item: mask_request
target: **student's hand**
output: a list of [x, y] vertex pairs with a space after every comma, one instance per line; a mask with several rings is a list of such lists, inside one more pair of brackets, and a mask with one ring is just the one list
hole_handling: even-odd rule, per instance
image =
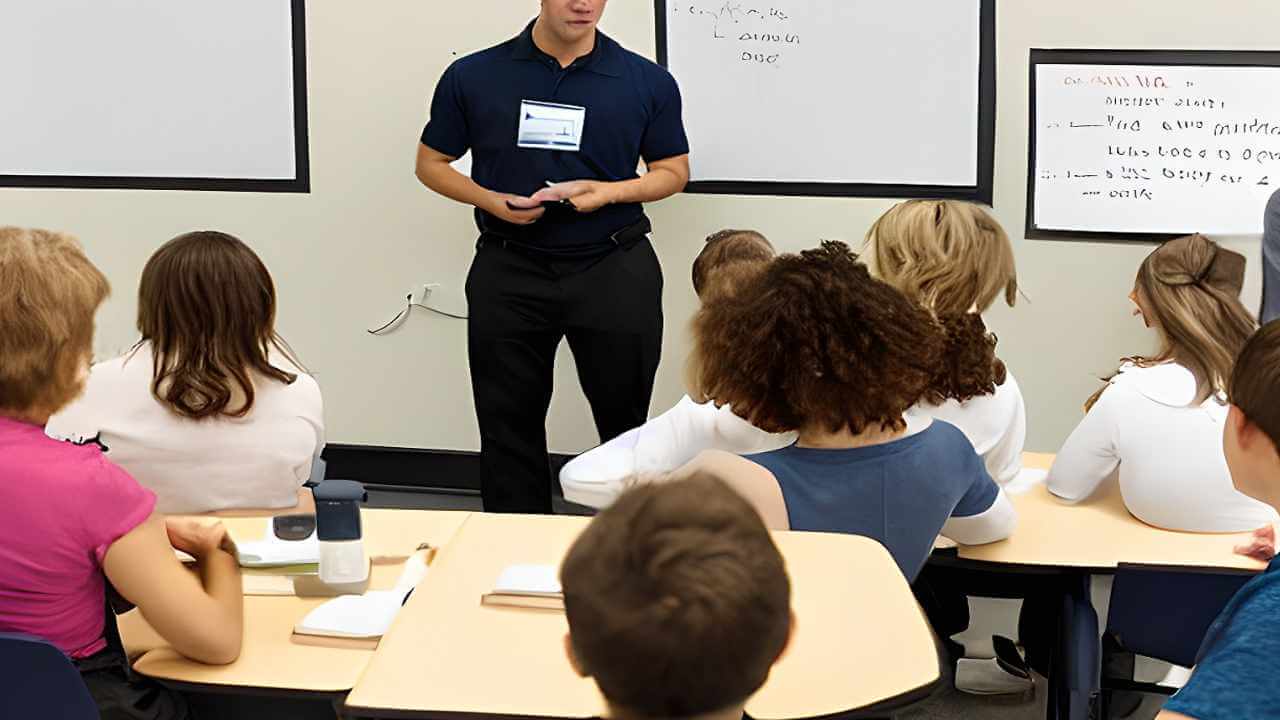
[[530, 199], [539, 202], [550, 202], [569, 201], [578, 212], [589, 213], [615, 201], [615, 191], [612, 183], [590, 180], [578, 180], [558, 183], [537, 192]]
[[1250, 543], [1236, 547], [1235, 552], [1263, 562], [1270, 562], [1276, 555], [1276, 534], [1274, 526], [1268, 525], [1254, 531]]
[[170, 544], [176, 549], [187, 553], [198, 560], [203, 559], [219, 549], [225, 551], [235, 556], [236, 549], [222, 522], [207, 523], [187, 518], [166, 518], [165, 525]]
[[488, 201], [482, 209], [504, 221], [518, 225], [527, 225], [535, 222], [543, 216], [545, 209], [541, 206], [541, 202], [532, 198], [495, 192], [489, 194]]

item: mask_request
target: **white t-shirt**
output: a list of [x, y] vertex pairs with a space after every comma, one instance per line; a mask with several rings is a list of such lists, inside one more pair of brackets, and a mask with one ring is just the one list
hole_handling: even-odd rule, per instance
[[320, 390], [314, 379], [277, 355], [270, 356], [271, 365], [298, 375], [290, 386], [264, 376], [253, 376], [256, 399], [250, 412], [243, 418], [220, 416], [197, 421], [177, 414], [152, 395], [152, 352], [146, 342], [135, 351], [93, 366], [84, 394], [49, 420], [45, 432], [52, 437], [80, 442], [96, 436], [107, 449], [107, 457], [128, 471], [139, 483], [157, 493], [157, 511], [173, 514], [210, 512], [227, 509], [287, 508], [296, 505], [298, 488], [310, 477], [313, 458], [324, 448], [323, 408]]
[[1228, 408], [1217, 397], [1195, 404], [1197, 387], [1194, 375], [1185, 367], [1173, 362], [1142, 368], [1126, 362], [1058, 454], [1045, 483], [1056, 496], [1075, 502], [1085, 499], [1118, 468], [1123, 499], [1131, 514], [1150, 525], [1173, 530], [1200, 532], [1236, 532], [1253, 530], [1279, 520], [1274, 509], [1237, 491], [1232, 484], [1221, 445]]
[[1026, 414], [1024, 401], [1018, 384], [1012, 374], [1008, 373], [1004, 383], [997, 386], [993, 394], [975, 397], [963, 402], [948, 400], [940, 405], [920, 404], [916, 410], [954, 425], [963, 432], [983, 459], [988, 472], [995, 482], [1015, 494], [1024, 490], [1041, 479], [1042, 474], [1034, 471], [1023, 472], [1022, 461], [1026, 431]]

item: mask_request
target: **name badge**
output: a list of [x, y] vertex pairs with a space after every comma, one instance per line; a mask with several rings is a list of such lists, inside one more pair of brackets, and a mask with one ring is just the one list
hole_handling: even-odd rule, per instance
[[586, 107], [524, 100], [521, 104], [517, 143], [518, 147], [525, 148], [556, 150], [572, 152], [579, 152], [586, 111]]

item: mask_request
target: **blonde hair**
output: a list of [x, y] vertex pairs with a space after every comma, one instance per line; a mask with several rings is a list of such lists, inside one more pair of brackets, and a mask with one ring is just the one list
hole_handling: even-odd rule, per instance
[[947, 344], [934, 383], [923, 399], [935, 406], [950, 398], [960, 402], [993, 393], [1007, 378], [1007, 369], [995, 353], [997, 338], [987, 330], [981, 315], [1003, 293], [1007, 305], [1015, 305], [1018, 287], [1012, 245], [1006, 232], [988, 212], [976, 204], [948, 200], [910, 200], [894, 206], [872, 225], [866, 236], [866, 251], [876, 275], [933, 314], [941, 327]]
[[867, 253], [878, 276], [941, 317], [963, 314], [975, 309], [981, 314], [1002, 294], [1009, 307], [1015, 305], [1018, 287], [1012, 244], [1006, 232], [986, 210], [975, 204], [949, 200], [912, 200], [898, 204], [883, 215], [869, 230], [866, 237]]
[[1164, 344], [1157, 356], [1131, 359], [1141, 366], [1174, 361], [1188, 368], [1197, 380], [1199, 402], [1226, 389], [1238, 354], [1257, 329], [1257, 323], [1239, 300], [1239, 290], [1244, 258], [1237, 253], [1220, 248], [1213, 240], [1197, 234], [1171, 240], [1160, 246], [1144, 259], [1136, 278], [1135, 289], [1161, 334]]
[[87, 259], [78, 241], [69, 235], [42, 230], [0, 226], [0, 413], [36, 420], [60, 410], [82, 391], [84, 367], [91, 358], [95, 312], [110, 290], [104, 275]]

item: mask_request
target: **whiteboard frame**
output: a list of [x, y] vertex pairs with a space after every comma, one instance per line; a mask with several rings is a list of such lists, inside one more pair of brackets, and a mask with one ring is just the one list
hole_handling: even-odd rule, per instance
[[[978, 202], [991, 206], [993, 201], [997, 85], [996, 80], [996, 0], [980, 0], [978, 123], [976, 185], [949, 185], [870, 183], [733, 181], [692, 181], [684, 188], [684, 193], [791, 196], [952, 199]], [[667, 0], [655, 0], [656, 57], [658, 64], [670, 71], [668, 62], [667, 11], [669, 4]]]
[[295, 175], [292, 179], [257, 179], [139, 176], [0, 175], [0, 188], [116, 189], [245, 192], [270, 193], [310, 193], [310, 181], [306, 32], [305, 0], [290, 0], [293, 67]]
[[1113, 65], [1267, 67], [1280, 67], [1280, 51], [1225, 50], [1041, 49], [1031, 48], [1029, 65], [1029, 122], [1025, 234], [1028, 239], [1126, 243], [1124, 242], [1158, 243], [1197, 232], [1194, 228], [1176, 234], [1044, 229], [1036, 225], [1035, 210], [1037, 127], [1037, 69], [1039, 65]]

